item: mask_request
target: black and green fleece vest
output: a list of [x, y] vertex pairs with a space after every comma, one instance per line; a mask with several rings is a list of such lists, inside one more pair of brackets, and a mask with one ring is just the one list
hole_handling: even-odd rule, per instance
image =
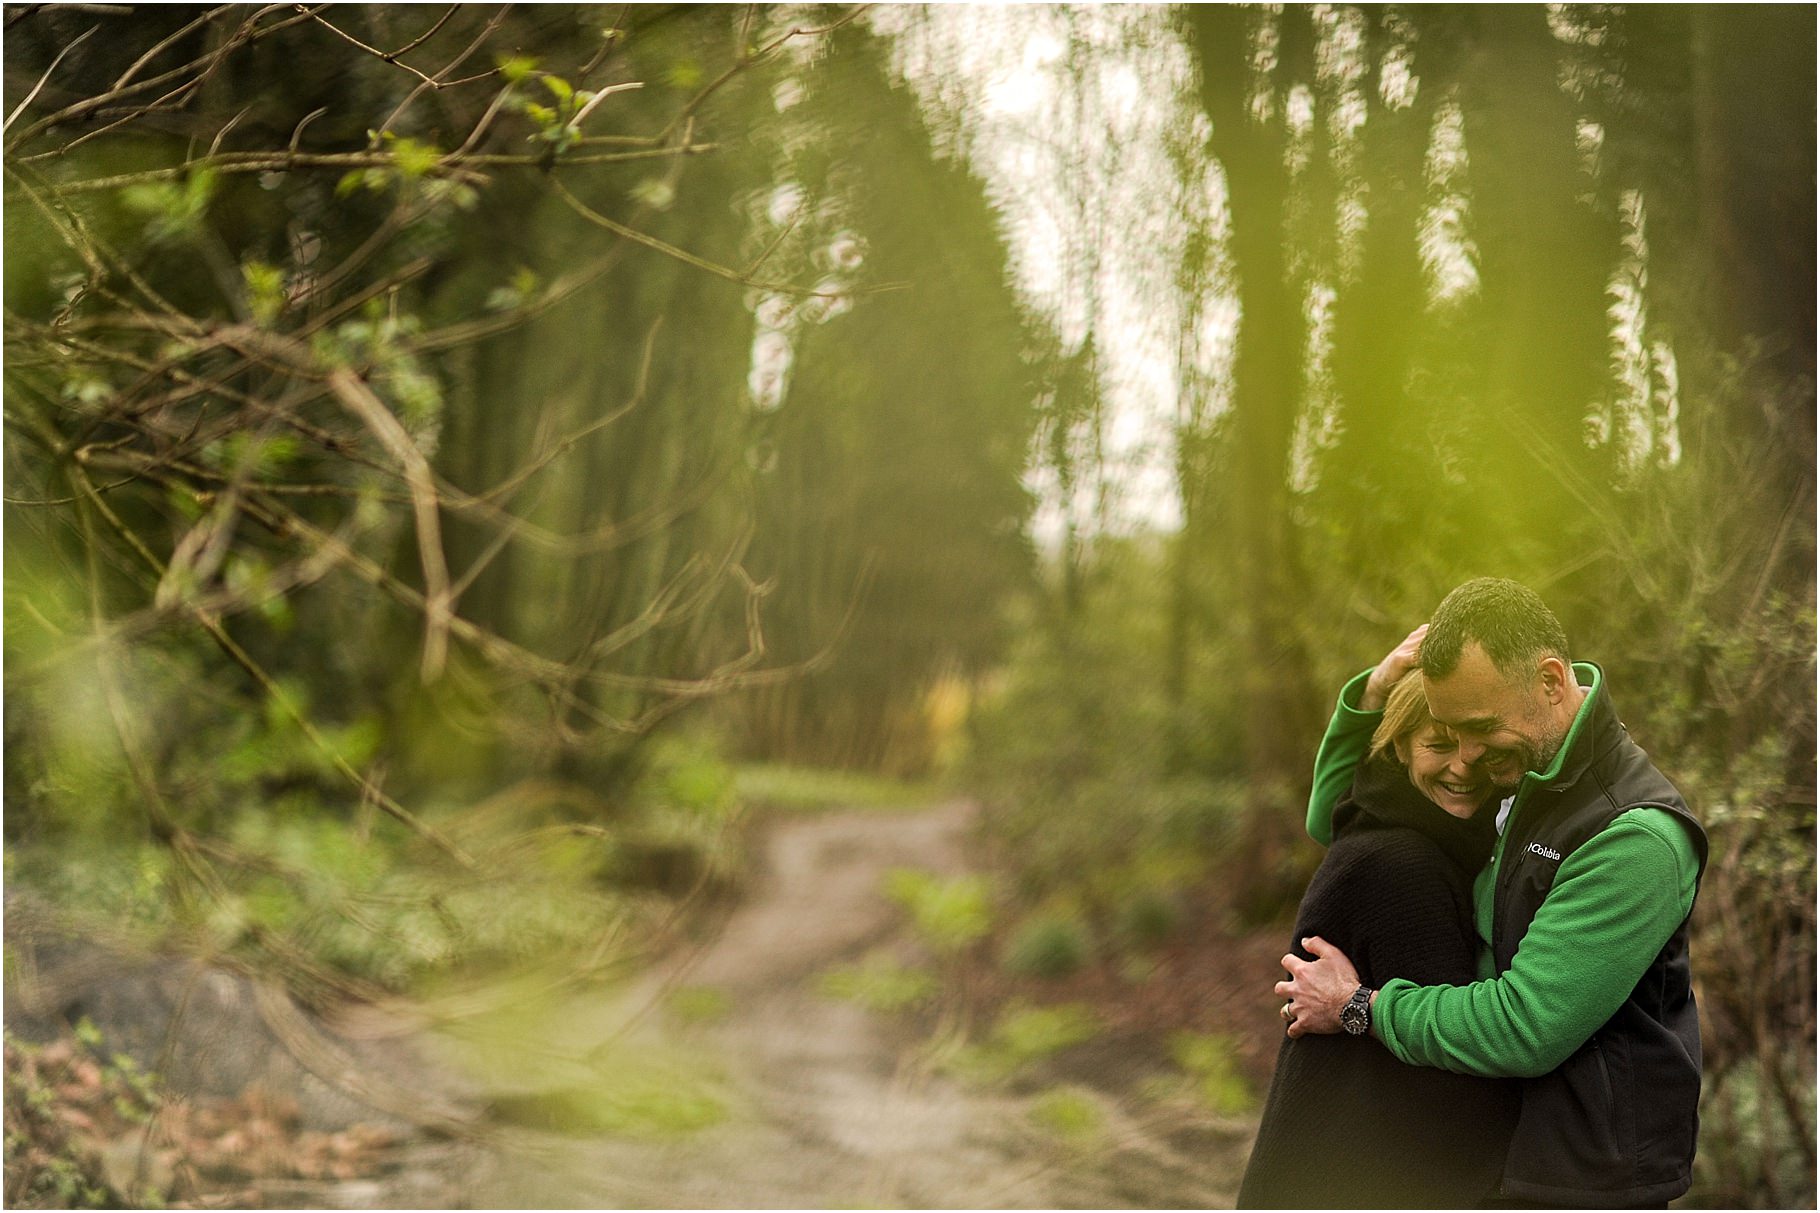
[[[1507, 1198], [1579, 1207], [1657, 1205], [1684, 1194], [1691, 1184], [1701, 1075], [1701, 1042], [1689, 968], [1688, 925], [1684, 919], [1615, 1014], [1568, 1060], [1547, 1075], [1525, 1080], [1520, 1117], [1507, 1160], [1501, 1194]], [[1584, 725], [1575, 731], [1556, 780], [1526, 789], [1510, 819], [1495, 886], [1492, 948], [1497, 973], [1507, 971], [1530, 924], [1550, 889], [1562, 861], [1628, 809], [1653, 806], [1673, 814], [1690, 831], [1704, 873], [1707, 837], [1675, 789], [1627, 734], [1599, 679]]]

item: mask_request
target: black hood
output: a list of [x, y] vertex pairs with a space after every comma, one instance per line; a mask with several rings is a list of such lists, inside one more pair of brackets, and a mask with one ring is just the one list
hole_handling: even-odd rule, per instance
[[1473, 817], [1464, 820], [1450, 815], [1414, 787], [1404, 766], [1387, 755], [1361, 762], [1350, 790], [1334, 810], [1335, 838], [1347, 831], [1380, 828], [1407, 828], [1416, 830], [1435, 842], [1453, 863], [1471, 876], [1485, 865], [1496, 842], [1497, 799], [1491, 796]]

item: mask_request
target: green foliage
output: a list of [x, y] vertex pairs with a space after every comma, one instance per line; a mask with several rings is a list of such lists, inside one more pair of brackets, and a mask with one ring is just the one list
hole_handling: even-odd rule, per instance
[[514, 55], [499, 59], [498, 66], [501, 77], [509, 84], [517, 85], [527, 79], [536, 68], [537, 59], [523, 55]]
[[677, 1082], [674, 1073], [658, 1070], [614, 1077], [614, 1087], [604, 1082], [586, 1087], [498, 1097], [493, 1101], [494, 1112], [507, 1121], [578, 1136], [614, 1135], [661, 1139], [687, 1136], [724, 1122], [730, 1112], [725, 1101], [710, 1091]]
[[284, 273], [282, 269], [257, 260], [252, 260], [242, 264], [242, 276], [246, 286], [249, 308], [258, 323], [269, 326], [276, 320], [284, 305]]
[[1170, 1051], [1175, 1062], [1186, 1074], [1190, 1083], [1189, 1090], [1206, 1108], [1220, 1115], [1238, 1115], [1255, 1107], [1256, 1097], [1235, 1064], [1235, 1051], [1231, 1039], [1223, 1035], [1180, 1032], [1171, 1036]]
[[508, 311], [525, 305], [530, 302], [539, 286], [539, 276], [529, 266], [521, 266], [504, 285], [496, 288], [487, 296], [484, 305], [488, 311]]
[[422, 434], [440, 415], [444, 399], [440, 379], [411, 346], [424, 327], [420, 317], [402, 313], [376, 300], [364, 305], [359, 316], [317, 334], [312, 343], [312, 354], [326, 365], [354, 367], [364, 371], [376, 390], [397, 409], [406, 426]]
[[947, 956], [962, 951], [990, 932], [992, 920], [990, 885], [984, 877], [973, 875], [944, 878], [917, 869], [899, 868], [886, 876], [886, 894], [909, 911], [919, 939], [938, 955]]
[[1007, 972], [1015, 976], [1026, 976], [1050, 979], [1064, 977], [1080, 969], [1088, 961], [1091, 945], [1087, 927], [1077, 916], [1048, 912], [1040, 912], [1026, 918], [1012, 933], [1006, 947], [1003, 964]]
[[733, 1010], [732, 998], [724, 991], [710, 986], [682, 986], [672, 991], [666, 998], [666, 1008], [673, 1017], [687, 1024], [712, 1024], [724, 1020]]
[[902, 965], [885, 950], [867, 955], [860, 963], [831, 970], [821, 976], [817, 987], [827, 996], [845, 1001], [853, 1001], [874, 1011], [893, 1013], [927, 1005], [939, 992], [940, 986], [936, 976], [926, 970]]
[[103, 1133], [139, 1131], [161, 1110], [163, 1099], [156, 1076], [144, 1072], [128, 1055], [107, 1052], [102, 1037], [85, 1017], [77, 1022], [71, 1037], [40, 1046], [5, 1034], [5, 1187], [8, 1206], [61, 1208], [162, 1207], [165, 1195], [149, 1182], [133, 1191], [121, 1191], [111, 1181], [101, 1151]]
[[[596, 93], [589, 90], [576, 90], [566, 79], [546, 72], [537, 77], [554, 101], [554, 106], [539, 103], [516, 91], [508, 94], [506, 106], [528, 117], [536, 128], [529, 139], [548, 148], [550, 155], [559, 155], [573, 147], [582, 136], [579, 122], [583, 112], [596, 97]], [[510, 84], [519, 84], [533, 73], [534, 60], [516, 59], [502, 64], [501, 71]]]
[[154, 244], [195, 237], [200, 233], [220, 184], [219, 175], [212, 169], [200, 168], [177, 181], [154, 182], [129, 186], [121, 192], [120, 199], [125, 207], [146, 220], [145, 239]]
[[449, 206], [458, 211], [471, 211], [479, 204], [480, 194], [473, 186], [452, 177], [431, 175], [444, 163], [444, 154], [434, 146], [387, 131], [368, 131], [368, 145], [371, 150], [385, 153], [388, 159], [385, 165], [352, 170], [338, 180], [335, 192], [337, 198], [347, 198], [363, 191], [376, 194], [392, 193], [405, 200], [422, 202], [432, 207]]
[[1181, 916], [1180, 900], [1166, 891], [1151, 888], [1136, 891], [1118, 907], [1116, 929], [1121, 939], [1129, 946], [1139, 951], [1151, 950], [1163, 943], [1177, 929]]
[[[764, 33], [713, 9], [629, 8], [605, 31], [597, 9], [455, 10], [411, 62], [470, 62], [472, 88], [423, 90], [404, 66], [230, 5], [183, 39], [220, 50], [186, 65], [172, 36], [193, 14], [137, 8], [73, 53], [66, 5], [9, 12], [7, 78], [48, 84], [8, 114], [6, 875], [133, 928], [177, 934], [269, 968], [276, 953], [398, 987], [591, 946], [647, 908], [734, 870], [738, 803], [897, 805], [908, 790], [785, 767], [730, 770], [697, 739], [651, 732], [712, 696], [743, 757], [919, 773], [937, 760], [936, 689], [978, 691], [972, 766], [1002, 870], [989, 885], [902, 876], [893, 889], [934, 951], [952, 958], [1006, 916], [1013, 971], [1060, 972], [1099, 942], [1142, 955], [1168, 937], [1184, 899], [1211, 885], [1238, 907], [1285, 907], [1317, 855], [1297, 826], [1309, 751], [1339, 680], [1373, 660], [1462, 576], [1496, 570], [1533, 582], [1560, 609], [1577, 650], [1604, 663], [1626, 720], [1708, 822], [1714, 850], [1694, 927], [1718, 1143], [1702, 1182], [1723, 1201], [1812, 1197], [1811, 1182], [1750, 1160], [1812, 1138], [1811, 1079], [1763, 1066], [1812, 1036], [1814, 654], [1811, 15], [1772, 6], [1721, 22], [1696, 6], [1382, 10], [1199, 6], [1116, 52], [1153, 58], [1180, 180], [1151, 179], [1184, 243], [1149, 266], [1154, 294], [1125, 298], [1092, 239], [1055, 253], [1071, 308], [1066, 339], [1008, 287], [1005, 238], [1036, 194], [1093, 232], [1096, 143], [1064, 137], [1066, 189], [988, 189], [937, 141], [866, 22], [756, 58]], [[1116, 436], [1115, 317], [1135, 307], [1180, 327], [1151, 333], [1159, 381], [1177, 384], [1176, 535], [1123, 535], [1098, 481]], [[1302, 147], [1290, 103], [1346, 114], [1390, 53], [1414, 52], [1422, 84], [1402, 105], [1366, 89], [1360, 126]], [[374, 390], [431, 470], [432, 503], [393, 443], [323, 387], [344, 369]], [[1430, 216], [1452, 207], [1474, 247], [1472, 290], [1435, 299]], [[1068, 531], [1033, 585], [1031, 455], [1067, 501]], [[1466, 112], [1471, 191], [1453, 198], [1430, 162], [1451, 105]], [[1197, 1043], [1177, 1058], [1209, 1107], [1239, 1107], [1219, 1047]], [[335, 18], [366, 45], [403, 45], [380, 5]], [[1067, 89], [1100, 78], [1090, 38], [1065, 37]], [[1256, 97], [1238, 87], [1264, 39], [1287, 51]], [[1364, 75], [1332, 70], [1337, 30], [1358, 32]], [[606, 234], [551, 187], [562, 188], [643, 238]], [[156, 93], [107, 94], [133, 71], [172, 73]], [[1230, 210], [1204, 209], [1217, 158]], [[1093, 14], [1043, 11], [1085, 34]]]
[[709, 741], [699, 736], [670, 735], [659, 739], [653, 747], [641, 794], [657, 802], [714, 824], [725, 821], [738, 806], [736, 774]]
[[1101, 1030], [1098, 1018], [1091, 1008], [1076, 1004], [1034, 1007], [1014, 1003], [1004, 1007], [986, 1040], [962, 1046], [949, 1060], [949, 1067], [961, 1076], [978, 1082], [991, 1083], [1006, 1081], [1035, 1064], [1062, 1051], [1092, 1039]]
[[1166, 629], [1165, 564], [1154, 544], [1107, 542], [1081, 573], [1092, 593], [1083, 601], [1081, 619], [1057, 633], [1028, 601], [1018, 608], [1022, 634], [1001, 683], [977, 707], [969, 773], [988, 793], [986, 827], [1010, 862], [1009, 883], [1018, 903], [1034, 906], [1054, 901], [1079, 907], [1079, 914], [1120, 947], [1153, 948], [1172, 928], [1180, 897], [1221, 861], [1233, 858], [1235, 840], [1246, 818], [1238, 785], [1175, 769], [1168, 740], [1193, 722], [1198, 749], [1231, 758], [1216, 740], [1238, 705], [1224, 704], [1221, 717], [1192, 717], [1192, 707], [1171, 708], [1159, 656]]
[[1091, 1092], [1075, 1087], [1056, 1087], [1042, 1093], [1031, 1104], [1029, 1116], [1033, 1124], [1072, 1145], [1083, 1145], [1091, 1142], [1103, 1132], [1105, 1118], [1098, 1102]]
[[741, 764], [734, 775], [740, 799], [769, 808], [797, 812], [811, 812], [851, 808], [899, 809], [928, 803], [938, 792], [932, 784], [858, 772], [775, 764]]
[[[477, 1004], [473, 1012], [443, 1024], [438, 1051], [462, 1072], [472, 1089], [483, 1092], [496, 1115], [508, 1122], [577, 1136], [607, 1134], [661, 1141], [696, 1133], [724, 1122], [735, 1110], [735, 1094], [719, 1061], [687, 1035], [672, 1038], [632, 1024], [644, 1009], [643, 999], [627, 1000], [625, 987], [603, 981], [565, 982], [563, 962], [545, 957], [545, 963], [522, 967], [503, 979], [496, 973], [454, 978], [441, 986], [438, 995]], [[715, 998], [689, 995], [680, 1004], [713, 1013]], [[526, 1039], [537, 1041], [537, 1048], [525, 1048]]]
[[1696, 1156], [1694, 1188], [1688, 1199], [1689, 1207], [1726, 1208], [1791, 1208], [1812, 1182], [1813, 1141], [1808, 1127], [1815, 1123], [1812, 1053], [1791, 1052], [1759, 1059], [1702, 1084], [1700, 1150]]
[[562, 1062], [546, 1068], [543, 1083], [524, 1090], [525, 1074], [499, 1068], [518, 1050], [507, 1049], [483, 1061], [470, 1044], [468, 1058], [481, 1082], [499, 1081], [506, 1085], [491, 1101], [496, 1114], [509, 1122], [580, 1136], [607, 1134], [661, 1140], [694, 1134], [724, 1122], [731, 1112], [721, 1072], [700, 1056], [658, 1046], [632, 1048], [608, 1046], [586, 1061]]
[[399, 173], [404, 179], [413, 180], [424, 177], [436, 166], [442, 155], [436, 148], [424, 145], [410, 138], [394, 138], [388, 140], [392, 156]]
[[894, 82], [885, 49], [855, 22], [832, 35], [824, 69], [779, 81], [801, 97], [752, 133], [797, 197], [789, 214], [759, 211], [749, 253], [804, 257], [817, 267], [812, 296], [782, 290], [753, 291], [754, 350], [768, 356], [750, 365], [751, 463], [759, 526], [751, 558], [755, 575], [777, 580], [767, 610], [774, 652], [817, 665], [814, 675], [731, 700], [725, 714], [749, 757], [923, 776], [938, 757], [929, 694], [947, 679], [969, 682], [991, 667], [1007, 641], [998, 603], [1028, 581], [1033, 558], [1023, 529], [1034, 502], [1020, 481], [1036, 422], [1036, 385], [1021, 352], [1037, 339], [1007, 285], [1002, 222], [980, 180], [938, 150], [912, 95]]
[[703, 72], [700, 64], [693, 59], [681, 59], [671, 65], [665, 75], [665, 82], [674, 89], [686, 90], [698, 87], [703, 79]]

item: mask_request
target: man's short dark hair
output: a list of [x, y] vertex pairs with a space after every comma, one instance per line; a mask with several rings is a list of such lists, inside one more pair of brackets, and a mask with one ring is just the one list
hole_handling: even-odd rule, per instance
[[1513, 678], [1527, 674], [1543, 656], [1555, 656], [1564, 663], [1569, 662], [1567, 639], [1559, 620], [1535, 593], [1519, 583], [1503, 578], [1482, 577], [1467, 581], [1450, 592], [1435, 609], [1420, 648], [1419, 659], [1424, 672], [1435, 677], [1447, 677], [1457, 666], [1467, 642], [1477, 642], [1500, 673]]

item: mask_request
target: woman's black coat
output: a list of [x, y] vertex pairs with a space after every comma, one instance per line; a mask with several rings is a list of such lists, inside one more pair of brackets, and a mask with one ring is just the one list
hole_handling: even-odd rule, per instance
[[[1471, 1207], [1496, 1189], [1516, 1116], [1516, 1083], [1403, 1064], [1375, 1038], [1340, 1034], [1284, 1039], [1237, 1204], [1242, 1207]], [[1460, 985], [1475, 981], [1478, 942], [1472, 919], [1472, 882], [1495, 842], [1491, 805], [1466, 822], [1450, 816], [1415, 790], [1400, 765], [1381, 760], [1362, 764], [1351, 791], [1335, 810], [1336, 837], [1299, 907], [1292, 950], [1309, 960], [1299, 941], [1315, 934], [1343, 950], [1372, 989], [1397, 976], [1422, 985]]]

